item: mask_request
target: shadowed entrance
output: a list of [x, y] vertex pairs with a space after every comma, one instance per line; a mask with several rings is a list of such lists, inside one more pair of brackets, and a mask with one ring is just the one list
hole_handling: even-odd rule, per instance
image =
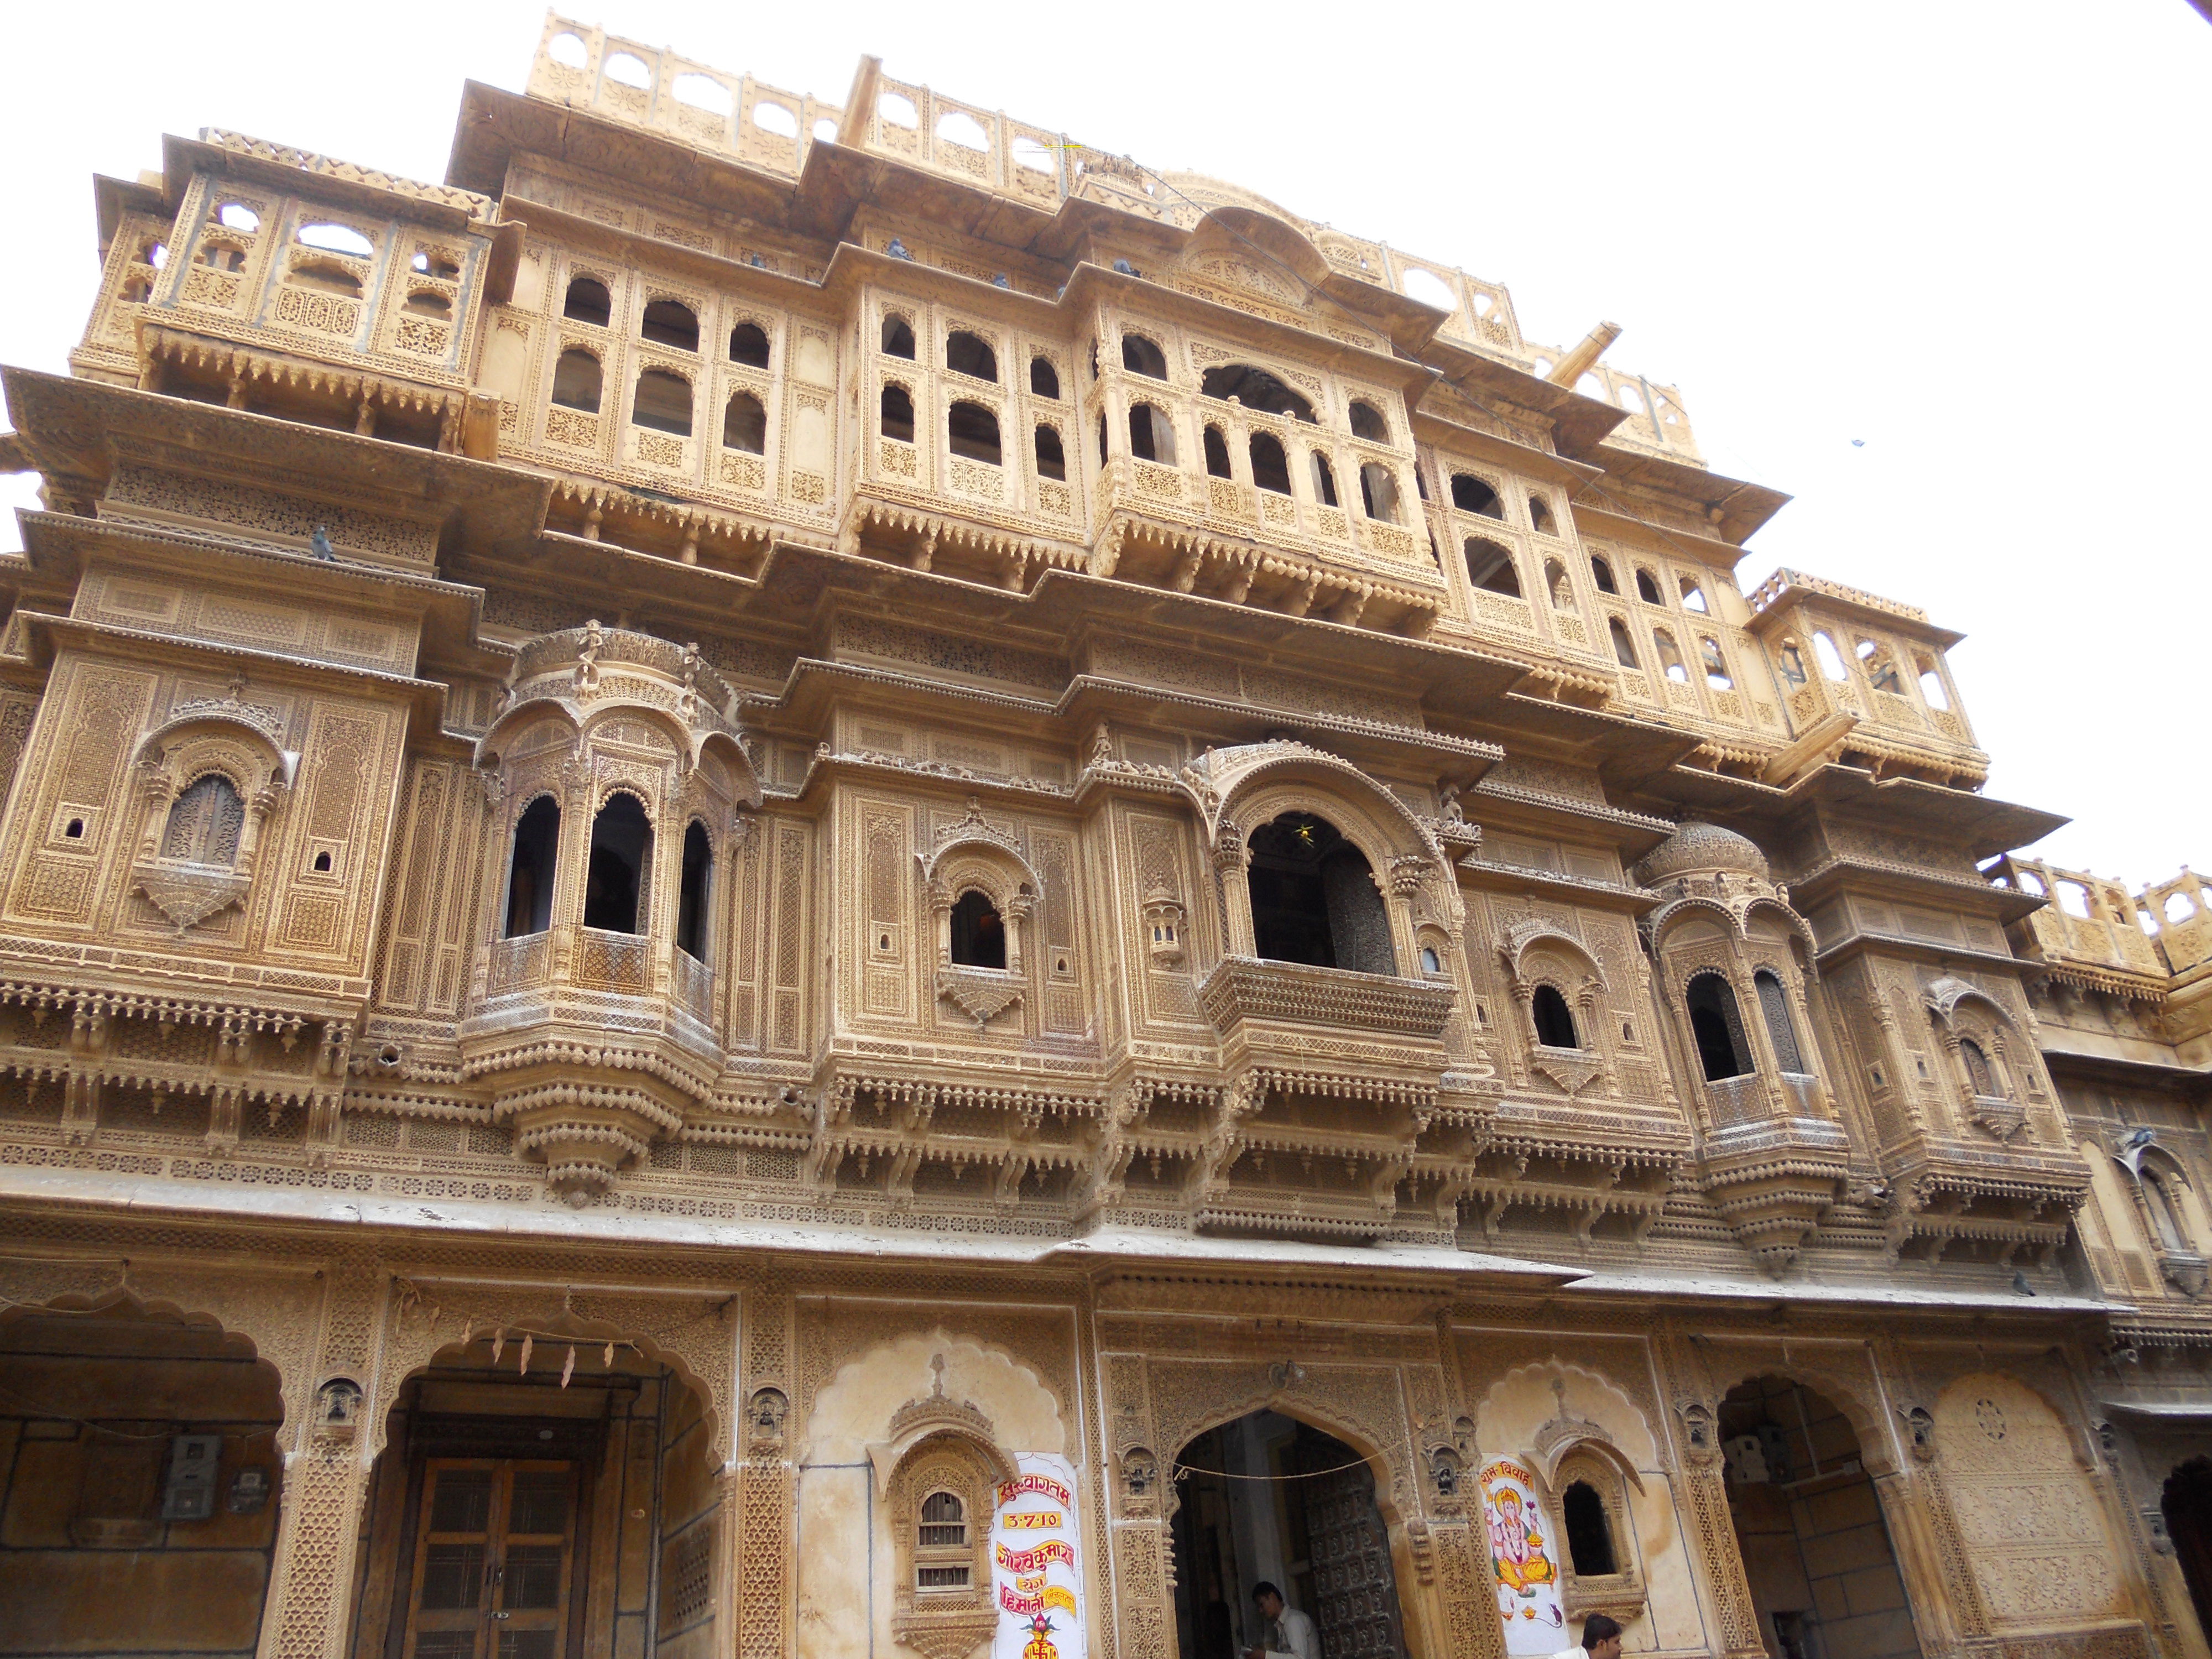
[[1179, 1650], [1185, 1659], [1232, 1659], [1248, 1647], [1268, 1644], [1252, 1590], [1261, 1581], [1276, 1584], [1290, 1607], [1312, 1618], [1323, 1659], [1404, 1659], [1406, 1649], [1386, 1528], [1376, 1504], [1373, 1471], [1357, 1451], [1336, 1437], [1276, 1412], [1262, 1410], [1209, 1431], [1191, 1441], [1178, 1456], [1172, 1522]]

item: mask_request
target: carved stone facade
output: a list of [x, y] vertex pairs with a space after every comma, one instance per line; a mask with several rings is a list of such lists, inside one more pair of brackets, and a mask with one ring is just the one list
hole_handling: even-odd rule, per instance
[[1640, 1655], [2206, 1656], [2212, 1540], [2204, 1076], [2212, 1061], [2212, 904], [2192, 874], [2142, 894], [2015, 855], [2059, 820], [1995, 799], [1943, 654], [1958, 638], [1911, 607], [1786, 569], [1747, 598], [1734, 571], [1782, 495], [1705, 468], [1675, 389], [1522, 337], [1504, 288], [861, 67], [840, 106], [549, 18], [525, 94], [470, 85], [446, 185], [424, 185], [215, 130], [168, 143], [162, 178], [100, 182], [102, 283], [70, 379], [8, 368], [0, 465], [41, 475], [0, 637], [0, 1604], [39, 1610], [14, 1650], [519, 1659], [1017, 1653], [1035, 1618], [1083, 1659], [1173, 1659], [1199, 1630], [1189, 1449], [1228, 1425], [1293, 1421], [1349, 1449], [1302, 1565], [1415, 1656], [1548, 1653], [1604, 1612]]

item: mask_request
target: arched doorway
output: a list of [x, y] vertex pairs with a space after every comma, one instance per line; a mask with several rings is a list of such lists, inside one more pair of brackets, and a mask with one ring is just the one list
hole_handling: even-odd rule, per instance
[[1370, 862], [1358, 848], [1328, 821], [1308, 812], [1285, 813], [1251, 832], [1248, 878], [1256, 953], [1262, 958], [1386, 975], [1398, 972], [1389, 923]]
[[1374, 1471], [1355, 1449], [1326, 1432], [1273, 1410], [1260, 1410], [1204, 1432], [1182, 1449], [1175, 1473], [1176, 1613], [1182, 1659], [1232, 1659], [1253, 1645], [1272, 1645], [1253, 1599], [1254, 1586], [1264, 1582], [1277, 1585], [1287, 1606], [1313, 1619], [1322, 1659], [1404, 1659], [1407, 1651], [1386, 1528], [1376, 1504]]
[[2212, 1633], [2212, 1457], [2197, 1457], [2179, 1466], [2165, 1482], [2161, 1504], [2164, 1518], [2201, 1627]]
[[284, 1413], [278, 1374], [246, 1340], [208, 1321], [124, 1298], [94, 1305], [13, 1309], [0, 1329], [0, 1505], [7, 1548], [0, 1548], [0, 1600], [9, 1650], [65, 1656], [157, 1650], [250, 1656], [259, 1637], [278, 1522], [283, 1460], [276, 1440]]
[[351, 1652], [354, 1659], [580, 1659], [588, 1653], [648, 1653], [684, 1633], [712, 1649], [712, 1566], [719, 1516], [711, 1425], [701, 1392], [654, 1354], [625, 1340], [540, 1329], [530, 1336], [508, 1329], [446, 1347], [398, 1389], [368, 1496], [368, 1534]]
[[1785, 1377], [1765, 1375], [1740, 1384], [1723, 1397], [1718, 1421], [1734, 1529], [1762, 1636], [1773, 1659], [1919, 1659], [1920, 1650], [1909, 1604], [1875, 1487], [1864, 1466], [1857, 1435], [1844, 1413], [1825, 1396]]

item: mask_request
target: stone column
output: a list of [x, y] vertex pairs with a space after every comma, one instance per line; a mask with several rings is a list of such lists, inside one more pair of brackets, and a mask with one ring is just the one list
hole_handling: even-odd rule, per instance
[[746, 1294], [740, 1354], [744, 1364], [734, 1395], [740, 1404], [731, 1441], [732, 1454], [726, 1534], [734, 1555], [725, 1578], [730, 1637], [717, 1645], [741, 1659], [787, 1659], [793, 1652], [795, 1574], [792, 1540], [797, 1494], [789, 1450], [797, 1431], [790, 1413], [794, 1401], [791, 1297], [787, 1286], [769, 1283]]

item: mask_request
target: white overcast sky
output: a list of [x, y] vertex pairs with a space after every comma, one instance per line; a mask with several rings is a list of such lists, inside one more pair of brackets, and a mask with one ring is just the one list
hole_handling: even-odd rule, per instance
[[[1568, 343], [1603, 318], [1624, 325], [1611, 360], [1680, 388], [1710, 464], [1794, 494], [1739, 571], [1746, 592], [1782, 562], [1917, 605], [1970, 638], [1952, 657], [1971, 720], [1996, 762], [1989, 792], [2072, 816], [2041, 853], [2139, 885], [2212, 856], [2205, 742], [2208, 515], [2201, 499], [2212, 431], [2207, 205], [2212, 152], [2212, 28], [2182, 0], [1900, 4], [1456, 3], [1364, 9], [1243, 3], [699, 5], [611, 0], [580, 21], [840, 103], [862, 52], [881, 55], [889, 72], [1167, 169], [1234, 180], [1297, 211], [1507, 284], [1529, 339]], [[220, 125], [428, 179], [442, 177], [463, 79], [521, 88], [544, 11], [507, 0], [367, 11], [235, 0], [216, 10], [129, 3], [26, 6], [10, 17], [10, 84], [0, 125], [16, 182], [0, 281], [0, 362], [59, 371], [84, 322], [97, 271], [90, 178], [160, 166], [159, 135]]]

